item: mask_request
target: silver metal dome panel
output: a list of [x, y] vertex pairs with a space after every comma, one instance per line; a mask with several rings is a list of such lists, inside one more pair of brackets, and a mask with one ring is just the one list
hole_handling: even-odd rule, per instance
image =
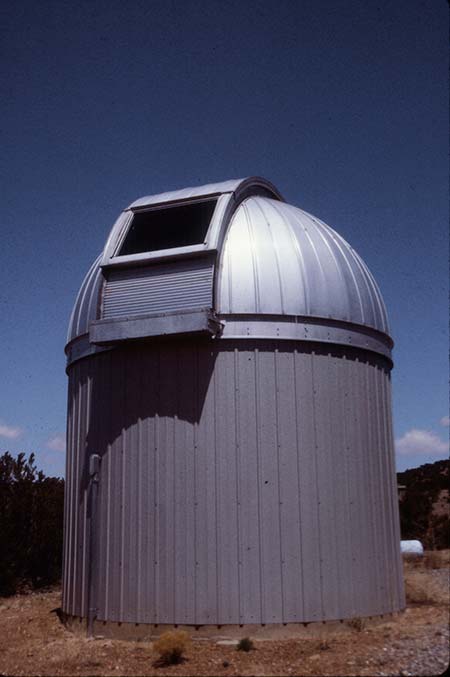
[[363, 261], [344, 239], [322, 221], [298, 208], [267, 198], [258, 196], [246, 199], [236, 211], [229, 227], [222, 254], [222, 262], [218, 276], [217, 311], [220, 315], [283, 315], [330, 319], [365, 326], [385, 334], [389, 334], [386, 310], [378, 287]]
[[91, 322], [96, 320], [99, 312], [100, 296], [103, 278], [100, 266], [101, 254], [95, 260], [84, 279], [76, 299], [74, 307], [70, 318], [67, 337], [67, 343], [89, 332], [89, 326]]

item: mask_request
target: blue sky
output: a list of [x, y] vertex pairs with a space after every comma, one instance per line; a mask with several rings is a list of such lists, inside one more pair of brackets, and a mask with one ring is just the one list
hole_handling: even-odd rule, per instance
[[63, 474], [66, 401], [64, 338], [73, 301], [89, 264], [103, 246], [110, 228], [120, 210], [138, 196], [181, 187], [257, 174], [272, 180], [288, 201], [316, 215], [340, 232], [363, 257], [383, 290], [395, 342], [393, 382], [395, 431], [399, 470], [448, 456], [448, 274], [447, 5], [444, 1], [392, 0], [304, 0], [254, 1], [180, 0], [43, 2], [6, 3], [0, 11], [2, 30], [1, 138], [0, 363], [0, 452], [36, 451], [38, 463], [47, 474]]

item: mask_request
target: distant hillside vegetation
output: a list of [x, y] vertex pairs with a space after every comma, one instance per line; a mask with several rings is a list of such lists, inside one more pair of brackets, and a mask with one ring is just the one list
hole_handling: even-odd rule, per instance
[[404, 485], [405, 489], [400, 491], [400, 515], [402, 539], [420, 539], [426, 549], [444, 549], [450, 547], [449, 530], [449, 460], [446, 459], [397, 473], [397, 480], [399, 485]]

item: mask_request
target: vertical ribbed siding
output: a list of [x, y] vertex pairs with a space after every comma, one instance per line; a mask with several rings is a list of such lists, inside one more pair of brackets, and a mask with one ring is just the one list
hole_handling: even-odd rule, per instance
[[98, 617], [102, 620], [154, 623], [206, 624], [269, 623], [327, 620], [379, 614], [399, 609], [403, 603], [391, 422], [389, 374], [381, 359], [346, 349], [314, 350], [296, 342], [195, 342], [183, 341], [134, 345], [79, 361], [70, 367], [63, 607], [68, 614], [86, 615], [88, 541], [86, 461], [90, 453], [101, 454], [96, 567]]
[[63, 599], [64, 608], [69, 614], [81, 616], [87, 613], [86, 602], [87, 528], [87, 495], [84, 489], [85, 467], [85, 441], [88, 428], [88, 422], [90, 395], [86, 372], [81, 365], [75, 365], [69, 384], [68, 403], [68, 453], [66, 467], [66, 491], [64, 525]]
[[[401, 535], [400, 530], [400, 516], [398, 508], [398, 494], [396, 470], [394, 453], [390, 453], [386, 461], [388, 480], [388, 487], [391, 509], [390, 514], [394, 516], [391, 521], [394, 543], [395, 545], [400, 542]], [[394, 572], [392, 583], [394, 590], [394, 602], [402, 609], [405, 605], [405, 594], [403, 582], [403, 569], [402, 558], [400, 550], [394, 546], [395, 553]], [[394, 439], [392, 415], [392, 395], [389, 375], [389, 378], [383, 380], [383, 387], [384, 393], [383, 402], [386, 414], [384, 419], [387, 430], [386, 442], [387, 448], [394, 449]]]
[[71, 492], [73, 487], [72, 472], [73, 441], [72, 428], [73, 419], [72, 414], [72, 406], [74, 376], [68, 380], [67, 401], [67, 419], [66, 442], [65, 484], [64, 502], [63, 541], [62, 586], [62, 607], [66, 609], [69, 605], [68, 594], [69, 583], [71, 579], [69, 575], [69, 567], [71, 560], [70, 543], [71, 545], [71, 528], [70, 519], [72, 514], [71, 501]]

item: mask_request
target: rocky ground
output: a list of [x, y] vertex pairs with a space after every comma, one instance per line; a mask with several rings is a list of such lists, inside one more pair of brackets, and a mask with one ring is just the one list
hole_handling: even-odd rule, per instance
[[60, 622], [54, 610], [60, 605], [60, 590], [17, 596], [0, 600], [0, 675], [75, 675], [79, 676], [98, 675], [133, 676], [156, 675], [199, 675], [241, 676], [300, 675], [310, 676], [347, 675], [371, 675], [383, 677], [390, 675], [438, 675], [443, 673], [449, 664], [449, 617], [448, 558], [442, 557], [405, 564], [405, 579], [408, 602], [406, 611], [391, 621], [367, 626], [363, 622], [342, 626], [342, 630], [310, 637], [255, 641], [255, 648], [247, 653], [238, 651], [234, 644], [217, 644], [216, 640], [193, 641], [187, 649], [185, 661], [177, 666], [158, 667], [158, 656], [151, 642], [129, 642], [101, 639], [90, 640], [70, 633]]

